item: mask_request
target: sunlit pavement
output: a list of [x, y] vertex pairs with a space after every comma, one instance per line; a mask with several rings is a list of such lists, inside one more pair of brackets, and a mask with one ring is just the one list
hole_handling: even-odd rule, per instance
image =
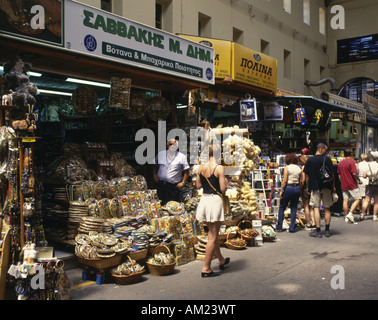
[[[158, 277], [146, 273], [141, 282], [130, 285], [116, 285], [110, 276], [106, 278], [104, 284], [98, 285], [93, 277], [91, 281], [83, 280], [81, 267], [66, 271], [72, 283], [71, 300], [191, 300], [211, 301], [218, 300], [354, 300], [376, 300], [378, 296], [378, 222], [374, 222], [371, 215], [361, 222], [355, 214], [357, 224], [346, 223], [343, 217], [332, 217], [331, 227], [332, 237], [311, 238], [303, 228], [294, 233], [283, 232], [278, 234], [275, 242], [266, 242], [260, 247], [248, 247], [242, 250], [233, 250], [222, 248], [223, 256], [232, 258], [229, 267], [217, 277], [203, 279], [200, 275], [203, 261], [196, 261], [177, 267], [172, 275]], [[219, 272], [218, 262], [213, 260], [213, 271]], [[324, 230], [324, 221], [322, 221], [322, 230]]]

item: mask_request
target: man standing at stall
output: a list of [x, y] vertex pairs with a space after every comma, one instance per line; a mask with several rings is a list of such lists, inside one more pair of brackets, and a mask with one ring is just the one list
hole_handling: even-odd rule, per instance
[[159, 152], [155, 159], [155, 165], [153, 169], [153, 175], [154, 179], [157, 184], [157, 194], [163, 205], [170, 201], [179, 201], [180, 190], [185, 184], [189, 176], [189, 166], [187, 158], [184, 154], [177, 151], [178, 147], [178, 141], [174, 139], [170, 139], [167, 145], [167, 149]]
[[[310, 196], [310, 201], [309, 206], [314, 208], [314, 213], [316, 229], [310, 232], [309, 236], [318, 238], [322, 238], [320, 223], [321, 219], [320, 212], [320, 205], [323, 204], [325, 216], [325, 230], [324, 234], [327, 238], [331, 236], [330, 230], [331, 216], [330, 208], [333, 203], [332, 193], [335, 193], [335, 186], [334, 171], [332, 162], [330, 158], [326, 156], [329, 147], [323, 143], [318, 143], [316, 154], [308, 159], [304, 171], [306, 178], [307, 191]], [[327, 182], [321, 181], [323, 180], [320, 173], [323, 169], [323, 165], [329, 173], [330, 178]]]
[[[345, 150], [345, 158], [339, 163], [338, 167], [337, 172], [340, 178], [342, 194], [343, 194], [343, 209], [345, 217], [345, 221], [355, 223], [353, 213], [361, 201], [361, 197], [357, 183], [363, 184], [358, 175], [357, 167], [353, 159], [353, 150]], [[353, 201], [349, 211], [349, 200]]]

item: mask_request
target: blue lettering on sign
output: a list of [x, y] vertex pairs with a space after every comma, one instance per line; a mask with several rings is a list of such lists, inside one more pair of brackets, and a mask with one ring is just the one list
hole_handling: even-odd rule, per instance
[[84, 39], [84, 44], [87, 50], [91, 52], [95, 51], [97, 47], [97, 42], [95, 38], [91, 35], [87, 35]]

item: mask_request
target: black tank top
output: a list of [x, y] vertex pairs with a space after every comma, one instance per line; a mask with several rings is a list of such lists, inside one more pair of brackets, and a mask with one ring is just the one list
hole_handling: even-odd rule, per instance
[[204, 194], [218, 194], [209, 184], [207, 180], [208, 179], [212, 186], [220, 193], [221, 193], [220, 189], [219, 178], [217, 178], [214, 174], [215, 170], [217, 166], [216, 166], [213, 171], [212, 175], [208, 178], [206, 180], [206, 177], [201, 174], [203, 173], [200, 174], [200, 178]]

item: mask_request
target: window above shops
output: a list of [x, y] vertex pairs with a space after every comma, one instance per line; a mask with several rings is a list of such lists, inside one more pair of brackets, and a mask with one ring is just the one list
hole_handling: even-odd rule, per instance
[[337, 64], [346, 63], [362, 61], [374, 60], [378, 59], [378, 34], [373, 34], [371, 35], [339, 40], [337, 42]]
[[364, 93], [378, 99], [378, 82], [368, 78], [357, 78], [347, 83], [341, 90], [339, 94], [341, 96], [348, 99], [359, 102], [362, 102]]

